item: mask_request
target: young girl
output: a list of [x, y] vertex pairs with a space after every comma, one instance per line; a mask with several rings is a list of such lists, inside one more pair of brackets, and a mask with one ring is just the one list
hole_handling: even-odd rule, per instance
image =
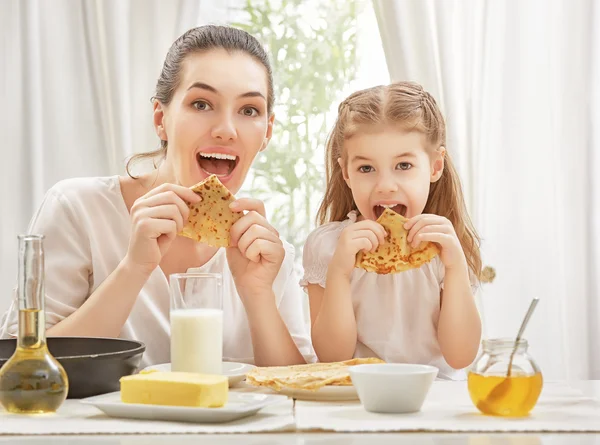
[[[338, 118], [327, 144], [327, 188], [318, 215], [321, 225], [308, 238], [304, 251], [304, 277], [301, 283], [309, 293], [313, 345], [320, 361], [329, 362], [358, 357], [378, 357], [388, 362], [430, 364], [439, 368], [439, 377], [453, 379], [463, 378], [462, 369], [472, 362], [478, 350], [481, 331], [479, 315], [474, 301], [473, 290], [481, 269], [478, 237], [466, 211], [459, 179], [445, 146], [445, 122], [433, 97], [419, 85], [406, 81], [355, 92], [340, 105]], [[435, 242], [440, 248], [440, 255], [419, 268], [393, 274], [382, 275], [355, 268], [355, 258], [359, 251], [374, 251], [387, 235], [384, 229], [376, 220], [387, 206], [407, 218], [408, 242], [415, 246], [422, 242]]]

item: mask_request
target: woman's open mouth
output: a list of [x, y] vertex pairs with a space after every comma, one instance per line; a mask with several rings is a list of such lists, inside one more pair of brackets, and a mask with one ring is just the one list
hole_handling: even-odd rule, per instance
[[382, 215], [386, 208], [388, 208], [401, 215], [406, 217], [407, 209], [406, 205], [400, 204], [378, 204], [373, 207], [373, 211], [377, 219]]
[[218, 177], [227, 177], [233, 172], [239, 161], [239, 157], [233, 155], [220, 153], [196, 153], [197, 161], [200, 168], [206, 173], [210, 175], [214, 174]]

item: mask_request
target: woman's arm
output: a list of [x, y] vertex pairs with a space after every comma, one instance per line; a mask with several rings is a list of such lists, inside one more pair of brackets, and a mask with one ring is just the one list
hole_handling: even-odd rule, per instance
[[260, 366], [270, 366], [300, 364], [305, 362], [290, 334], [277, 308], [275, 296], [273, 292], [273, 284], [279, 272], [285, 256], [285, 249], [277, 231], [266, 221], [264, 204], [257, 199], [243, 198], [235, 201], [231, 206], [232, 210], [238, 212], [247, 212], [232, 226], [230, 234], [230, 245], [227, 249], [227, 260], [239, 295], [246, 310], [252, 339], [254, 358], [255, 363]]
[[149, 277], [146, 273], [138, 270], [124, 259], [118, 266], [81, 306], [70, 315], [47, 330], [47, 336], [84, 336], [107, 337], [118, 337], [130, 313], [140, 291]]
[[46, 325], [48, 336], [87, 336], [118, 337], [128, 317], [140, 291], [187, 218], [188, 210], [186, 201], [196, 202], [201, 199], [190, 190], [176, 185], [166, 184], [154, 189], [136, 201], [131, 210], [132, 225], [130, 243], [126, 256], [104, 282], [88, 296], [90, 274], [93, 274], [89, 244], [98, 233], [87, 233], [80, 223], [80, 215], [74, 211], [69, 199], [59, 192], [50, 192], [32, 224], [31, 231], [45, 235], [46, 263]]
[[245, 305], [249, 323], [254, 354], [254, 361], [257, 366], [278, 366], [307, 363], [300, 353], [287, 328], [276, 305], [275, 296], [272, 291], [259, 295], [247, 295], [248, 301]]

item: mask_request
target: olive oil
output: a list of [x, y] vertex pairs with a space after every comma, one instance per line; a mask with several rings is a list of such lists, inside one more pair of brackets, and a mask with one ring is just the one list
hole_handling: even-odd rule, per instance
[[68, 392], [68, 378], [62, 366], [50, 353], [46, 345], [45, 332], [44, 289], [44, 273], [43, 236], [19, 236], [19, 284], [18, 288], [19, 310], [17, 347], [15, 353], [0, 369], [0, 402], [7, 411], [15, 413], [46, 413], [55, 412], [65, 400]]

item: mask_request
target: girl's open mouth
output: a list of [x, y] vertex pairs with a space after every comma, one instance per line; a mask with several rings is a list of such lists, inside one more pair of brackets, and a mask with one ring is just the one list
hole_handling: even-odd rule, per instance
[[400, 204], [378, 204], [373, 207], [373, 212], [378, 219], [387, 207], [388, 208], [401, 215], [406, 217], [407, 209], [406, 205]]
[[239, 161], [239, 157], [232, 155], [220, 153], [198, 153], [196, 154], [198, 164], [203, 171], [209, 175], [213, 174], [219, 177], [227, 177], [233, 172]]

